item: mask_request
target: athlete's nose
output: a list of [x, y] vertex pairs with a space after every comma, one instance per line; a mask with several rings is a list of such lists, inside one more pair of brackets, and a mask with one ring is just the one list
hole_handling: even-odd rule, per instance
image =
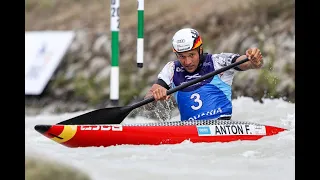
[[192, 58], [190, 57], [186, 57], [185, 64], [186, 66], [187, 64], [187, 66], [192, 64]]

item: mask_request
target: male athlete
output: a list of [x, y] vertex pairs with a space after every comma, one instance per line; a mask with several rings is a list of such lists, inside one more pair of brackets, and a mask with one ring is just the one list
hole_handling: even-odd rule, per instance
[[[250, 60], [231, 69], [225, 71], [208, 79], [185, 88], [173, 94], [179, 110], [182, 121], [187, 120], [223, 119], [231, 119], [232, 113], [232, 98], [231, 100], [232, 90], [231, 86], [236, 71], [244, 71], [250, 69], [257, 69], [262, 67], [263, 63], [263, 59], [261, 52], [258, 48], [250, 48], [246, 50], [245, 55], [241, 55], [233, 53], [227, 53], [213, 54], [203, 53], [202, 40], [198, 32], [194, 29], [189, 28], [185, 28], [176, 32], [172, 39], [173, 52], [176, 54], [177, 60], [171, 61], [166, 64], [158, 75], [157, 81], [152, 86], [145, 97], [146, 98], [153, 96], [156, 101], [161, 100], [167, 100], [171, 97], [166, 95], [166, 91], [171, 88], [178, 86], [184, 83], [229, 65], [233, 63], [244, 59], [247, 57]], [[150, 111], [155, 106], [150, 103], [150, 105], [146, 107]]]

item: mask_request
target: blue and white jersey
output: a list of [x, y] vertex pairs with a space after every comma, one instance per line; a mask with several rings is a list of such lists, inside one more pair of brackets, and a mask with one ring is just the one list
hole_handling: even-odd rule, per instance
[[[230, 69], [215, 76], [176, 92], [174, 96], [180, 112], [181, 120], [195, 120], [214, 119], [225, 116], [232, 116], [232, 101], [231, 97], [232, 93], [231, 85], [236, 71], [235, 69]], [[194, 73], [190, 73], [185, 70], [178, 60], [168, 62], [159, 74], [158, 78], [163, 80], [171, 89], [181, 84], [202, 76], [208, 73], [222, 68], [231, 64], [233, 59], [237, 58], [241, 55], [230, 53], [221, 53], [219, 54], [207, 54], [199, 68]]]

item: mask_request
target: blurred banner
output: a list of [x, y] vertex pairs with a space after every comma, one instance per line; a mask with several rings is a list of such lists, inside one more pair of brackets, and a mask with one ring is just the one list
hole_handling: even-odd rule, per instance
[[25, 32], [25, 95], [40, 95], [46, 86], [62, 59], [69, 47], [72, 42], [75, 35], [74, 31], [34, 31], [30, 32]]

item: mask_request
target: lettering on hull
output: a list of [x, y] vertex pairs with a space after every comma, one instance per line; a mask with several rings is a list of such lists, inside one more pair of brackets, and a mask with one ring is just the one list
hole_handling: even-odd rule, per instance
[[234, 135], [266, 135], [266, 130], [265, 126], [261, 125], [247, 125], [249, 124], [243, 125], [238, 124], [234, 124], [232, 125], [205, 125], [197, 126], [198, 135], [201, 136], [215, 136]]
[[81, 125], [80, 128], [80, 130], [85, 131], [90, 131], [88, 130], [97, 131], [99, 130], [104, 131], [122, 131], [123, 129], [124, 128], [120, 125]]

